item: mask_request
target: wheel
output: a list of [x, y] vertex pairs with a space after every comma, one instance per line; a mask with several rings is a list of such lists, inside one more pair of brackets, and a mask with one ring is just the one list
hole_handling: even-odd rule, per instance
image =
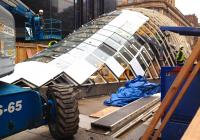
[[[49, 107], [48, 120], [49, 129], [51, 134], [55, 139], [60, 140], [71, 138], [73, 137], [73, 135], [77, 133], [79, 121], [79, 116], [78, 103], [76, 99], [76, 94], [73, 89], [73, 88], [69, 86], [57, 85], [52, 85], [54, 86], [50, 86], [47, 93], [48, 100], [50, 100], [53, 102], [51, 106]], [[54, 113], [51, 112], [54, 111]], [[54, 114], [56, 115], [51, 115]]]

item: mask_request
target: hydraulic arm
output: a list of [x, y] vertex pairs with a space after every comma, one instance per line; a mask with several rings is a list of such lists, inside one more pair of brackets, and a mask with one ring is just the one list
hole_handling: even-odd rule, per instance
[[14, 13], [18, 14], [25, 17], [25, 18], [30, 19], [31, 19], [36, 15], [35, 12], [34, 12], [27, 6], [22, 2], [19, 0], [2, 0], [1, 4], [7, 9], [11, 12]]
[[43, 18], [43, 10], [40, 10], [42, 13], [37, 14], [21, 1], [19, 0], [1, 0], [0, 3], [0, 5], [7, 9], [9, 11], [14, 14], [17, 14], [26, 18], [25, 29], [25, 40], [33, 41], [42, 40], [52, 40], [50, 39], [58, 40], [62, 39], [61, 23], [62, 23], [61, 21], [54, 19], [50, 19], [44, 20]]

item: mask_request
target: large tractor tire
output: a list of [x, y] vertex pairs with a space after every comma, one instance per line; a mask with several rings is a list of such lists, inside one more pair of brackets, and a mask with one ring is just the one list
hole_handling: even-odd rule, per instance
[[[50, 100], [53, 102], [49, 109], [49, 121], [48, 123], [50, 132], [53, 137], [58, 140], [66, 140], [73, 137], [74, 134], [76, 134], [79, 127], [78, 125], [79, 123], [79, 116], [78, 103], [76, 99], [76, 92], [74, 92], [73, 88], [69, 86], [57, 85], [52, 85], [54, 86], [50, 86], [47, 93], [48, 100]], [[56, 114], [54, 116], [50, 115], [52, 114]], [[54, 110], [54, 113], [52, 113], [52, 110]]]

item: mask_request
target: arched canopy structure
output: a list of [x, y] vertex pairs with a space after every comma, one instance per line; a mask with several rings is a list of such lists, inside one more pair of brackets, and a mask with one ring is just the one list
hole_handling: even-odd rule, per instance
[[51, 47], [36, 55], [27, 61], [16, 65], [15, 73], [0, 80], [2, 80], [10, 83], [21, 83], [39, 87], [46, 85], [57, 83], [65, 83], [77, 85], [92, 84], [108, 83], [124, 81], [131, 79], [138, 75], [146, 76], [148, 78], [159, 78], [160, 66], [175, 66], [175, 54], [180, 46], [185, 46], [185, 52], [188, 56], [191, 50], [185, 38], [175, 34], [167, 32], [162, 32], [158, 27], [165, 25], [174, 27], [175, 23], [167, 17], [155, 11], [140, 8], [138, 9], [128, 9], [115, 11], [104, 15], [84, 25], [76, 31], [71, 34], [58, 43]]

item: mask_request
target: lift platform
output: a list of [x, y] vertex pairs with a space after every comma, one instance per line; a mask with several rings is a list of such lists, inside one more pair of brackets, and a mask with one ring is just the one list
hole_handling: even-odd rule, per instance
[[10, 12], [13, 14], [17, 14], [26, 18], [25, 27], [25, 40], [30, 41], [53, 40], [61, 40], [62, 38], [62, 31], [61, 29], [62, 25], [62, 21], [60, 20], [50, 18], [48, 19], [44, 19], [42, 15], [37, 14], [21, 1], [19, 0], [1, 0], [0, 2], [0, 6], [1, 6], [5, 8]]

